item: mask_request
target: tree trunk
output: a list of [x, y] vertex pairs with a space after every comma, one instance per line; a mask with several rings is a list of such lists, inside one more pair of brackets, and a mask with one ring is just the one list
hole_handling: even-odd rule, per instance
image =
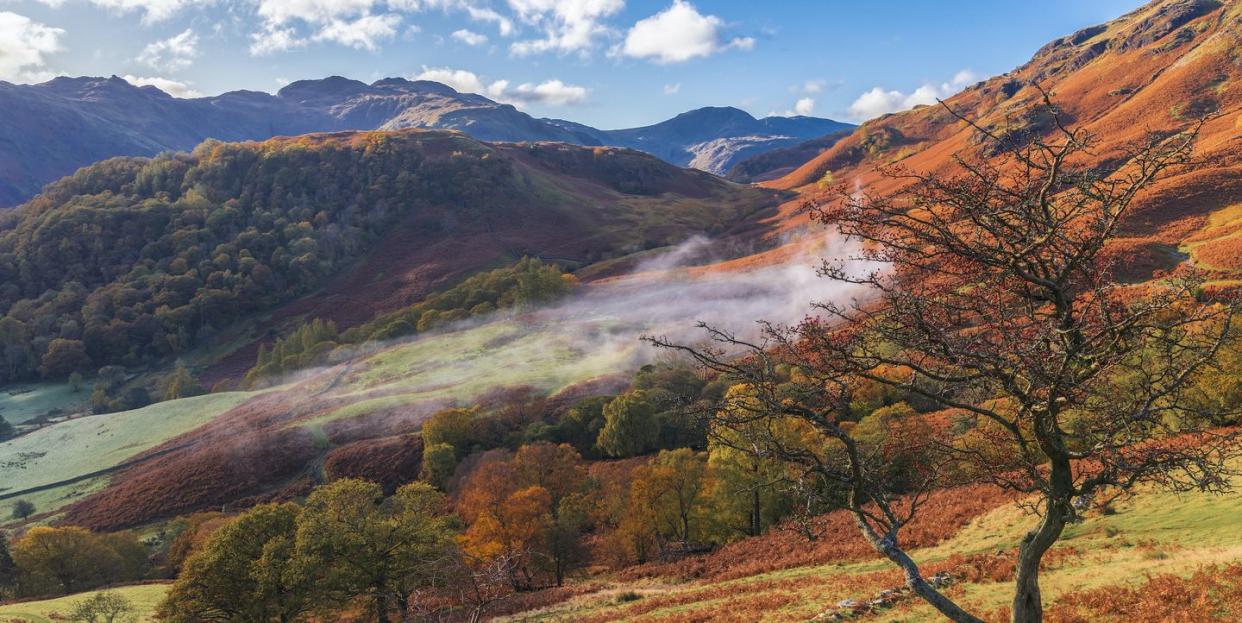
[[751, 536], [759, 536], [762, 528], [761, 501], [759, 490], [756, 488], [752, 493], [751, 526]]
[[1050, 477], [1053, 493], [1047, 501], [1044, 517], [1037, 529], [1027, 533], [1020, 545], [1016, 573], [1016, 582], [1011, 619], [1012, 623], [1042, 623], [1042, 598], [1039, 583], [1039, 574], [1042, 557], [1060, 537], [1068, 519], [1074, 515], [1071, 505], [1072, 481], [1072, 471], [1067, 459], [1052, 460]]
[[389, 615], [388, 598], [387, 594], [380, 592], [375, 597], [374, 603], [376, 620], [377, 623], [390, 623]]

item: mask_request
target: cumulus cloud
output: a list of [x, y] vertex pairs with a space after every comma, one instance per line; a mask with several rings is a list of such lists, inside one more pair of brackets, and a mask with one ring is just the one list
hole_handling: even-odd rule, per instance
[[726, 41], [724, 33], [724, 23], [719, 17], [701, 14], [693, 5], [684, 0], [674, 0], [673, 4], [662, 12], [638, 21], [629, 31], [620, 49], [620, 53], [630, 57], [643, 59], [662, 64], [678, 63], [709, 56], [733, 48], [748, 50], [754, 47], [754, 38], [735, 38]]
[[202, 97], [202, 93], [194, 89], [192, 83], [173, 80], [160, 77], [145, 77], [130, 75], [126, 75], [122, 77], [131, 84], [138, 86], [152, 86], [157, 88], [174, 97], [181, 98], [189, 98]]
[[[258, 0], [257, 14], [263, 19], [263, 28], [251, 35], [251, 55], [263, 55], [304, 46], [311, 42], [333, 42], [353, 48], [371, 51], [377, 50], [382, 42], [394, 38], [401, 24], [403, 17], [394, 11], [419, 11], [425, 3], [409, 0], [275, 0]], [[390, 12], [384, 13], [372, 12], [386, 7]], [[309, 35], [299, 34], [307, 29], [311, 29]]]
[[950, 81], [938, 84], [928, 82], [909, 93], [893, 90], [886, 90], [880, 87], [875, 87], [859, 96], [850, 106], [849, 113], [855, 120], [866, 120], [885, 114], [909, 109], [919, 105], [928, 105], [951, 96], [978, 80], [977, 76], [969, 70], [961, 70]]
[[169, 71], [178, 71], [189, 67], [197, 56], [199, 39], [192, 29], [188, 29], [179, 34], [164, 40], [157, 41], [147, 45], [137, 58], [138, 62], [158, 70]]
[[251, 35], [250, 53], [255, 56], [261, 56], [305, 46], [307, 44], [307, 40], [298, 36], [297, 32], [293, 28], [268, 25], [261, 30]]
[[66, 32], [62, 29], [47, 26], [15, 13], [5, 11], [0, 13], [0, 79], [18, 82], [40, 82], [51, 78], [52, 74], [46, 70], [46, 55], [62, 50], [61, 39]]
[[556, 106], [561, 106], [579, 104], [585, 101], [588, 95], [588, 90], [584, 87], [566, 84], [560, 80], [554, 79], [535, 84], [527, 83], [519, 85], [512, 90], [505, 92], [504, 96], [521, 102], [546, 104]]
[[676, 83], [674, 84], [668, 84], [664, 85], [663, 91], [665, 95], [671, 95], [679, 93], [681, 87], [681, 83]]
[[780, 116], [784, 117], [805, 116], [810, 116], [813, 112], [816, 102], [814, 98], [808, 97], [798, 98], [791, 110], [787, 110], [783, 112], [771, 112], [766, 116]]
[[542, 32], [541, 38], [518, 41], [511, 45], [511, 51], [518, 56], [547, 52], [568, 53], [586, 53], [596, 46], [599, 38], [613, 35], [614, 31], [603, 23], [604, 19], [620, 11], [624, 6], [624, 0], [508, 0], [508, 4], [522, 22], [533, 26]]
[[143, 14], [142, 20], [147, 23], [153, 23], [165, 20], [184, 9], [196, 5], [201, 6], [214, 3], [216, 0], [90, 0], [94, 5], [124, 13], [138, 11]]
[[467, 29], [459, 29], [451, 34], [452, 37], [470, 46], [477, 46], [485, 44], [488, 40], [487, 36]]
[[393, 14], [365, 15], [353, 20], [334, 19], [322, 27], [312, 38], [316, 41], [332, 41], [352, 48], [370, 51], [376, 51], [379, 47], [379, 42], [394, 38], [401, 21], [400, 16]]
[[589, 96], [589, 90], [584, 87], [567, 84], [557, 79], [548, 80], [538, 83], [527, 82], [511, 87], [511, 82], [503, 79], [494, 80], [489, 83], [473, 72], [445, 67], [438, 68], [424, 67], [422, 72], [413, 77], [418, 80], [429, 80], [446, 84], [461, 92], [481, 94], [500, 102], [520, 106], [526, 104], [541, 104], [555, 106], [575, 105], [585, 102]]

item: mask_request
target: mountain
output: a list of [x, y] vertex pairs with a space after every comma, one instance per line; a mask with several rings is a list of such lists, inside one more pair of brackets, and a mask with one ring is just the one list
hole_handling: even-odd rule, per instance
[[178, 100], [151, 86], [139, 87], [115, 76], [108, 78], [57, 78], [43, 84], [21, 85], [0, 82], [0, 108], [6, 112], [0, 120], [0, 208], [28, 200], [46, 184], [93, 162], [115, 156], [149, 156], [165, 151], [186, 151], [208, 138], [233, 141], [350, 130], [452, 129], [483, 141], [551, 141], [592, 146], [625, 146], [647, 151], [676, 164], [722, 173], [738, 158], [838, 129], [842, 124], [826, 120], [807, 118], [757, 120], [737, 109], [702, 109], [655, 126], [611, 132], [560, 120], [537, 119], [512, 107], [479, 95], [463, 93], [436, 82], [389, 78], [369, 84], [340, 77], [293, 82], [274, 94], [240, 90], [212, 97]]
[[[1147, 132], [1173, 133], [1205, 118], [1196, 147], [1195, 166], [1172, 172], [1140, 197], [1125, 230], [1126, 237], [1110, 251], [1122, 260], [1125, 278], [1140, 280], [1189, 260], [1227, 286], [1242, 278], [1242, 239], [1235, 235], [1242, 223], [1238, 210], [1242, 199], [1242, 1], [1169, 0], [1152, 3], [1111, 22], [1083, 29], [1048, 43], [1023, 66], [970, 87], [946, 101], [953, 110], [986, 128], [1008, 130], [1027, 135], [1050, 132], [1051, 118], [1038, 112], [1042, 96], [1036, 85], [1049, 93], [1065, 120], [1093, 135], [1092, 157], [1103, 171], [1117, 167], [1116, 155], [1146, 138]], [[978, 150], [977, 132], [939, 106], [925, 106], [871, 120], [792, 172], [764, 184], [773, 188], [797, 189], [810, 198], [827, 198], [839, 183], [873, 192], [892, 191], [902, 183], [879, 174], [882, 166], [898, 163], [914, 171], [952, 171], [956, 154]], [[802, 222], [795, 204], [786, 207], [787, 227]]]
[[795, 145], [806, 140], [855, 127], [846, 123], [804, 116], [755, 118], [744, 111], [731, 107], [709, 107], [683, 113], [669, 120], [650, 126], [606, 132], [610, 143], [642, 150], [674, 163], [723, 175], [736, 163], [764, 152]]
[[851, 130], [842, 130], [790, 146], [770, 150], [738, 161], [730, 167], [724, 176], [730, 180], [743, 183], [767, 181], [784, 176], [814, 158], [837, 142], [851, 134]]

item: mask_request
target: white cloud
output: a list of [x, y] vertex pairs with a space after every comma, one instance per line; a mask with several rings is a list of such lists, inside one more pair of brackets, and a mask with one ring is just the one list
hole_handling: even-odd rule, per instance
[[217, 0], [89, 0], [94, 4], [101, 7], [125, 13], [133, 11], [139, 11], [143, 13], [143, 21], [147, 23], [159, 22], [169, 18], [183, 9], [191, 6], [212, 4]]
[[402, 17], [394, 14], [385, 15], [365, 15], [353, 20], [334, 19], [313, 36], [314, 41], [333, 41], [346, 46], [376, 52], [381, 41], [392, 39], [396, 33]]
[[620, 51], [624, 55], [664, 64], [684, 62], [696, 58], [707, 57], [731, 48], [748, 50], [754, 47], [754, 38], [735, 38], [727, 42], [724, 41], [724, 23], [719, 17], [700, 14], [694, 6], [685, 0], [674, 0], [673, 4], [663, 11], [652, 16], [638, 21], [628, 32]]
[[815, 79], [811, 80], [807, 80], [801, 87], [801, 92], [808, 94], [817, 94], [823, 92], [826, 86], [826, 82], [821, 79]]
[[451, 34], [452, 37], [470, 46], [478, 46], [486, 43], [488, 40], [487, 36], [467, 29], [459, 29]]
[[616, 34], [602, 20], [620, 11], [624, 6], [624, 0], [508, 0], [509, 5], [523, 22], [534, 26], [543, 32], [542, 38], [519, 41], [511, 44], [511, 52], [520, 56], [545, 52], [570, 53], [574, 52], [585, 53], [593, 48], [599, 38]]
[[481, 94], [500, 102], [520, 106], [526, 104], [542, 104], [554, 106], [563, 106], [583, 103], [589, 97], [589, 90], [584, 87], [566, 84], [560, 80], [555, 79], [537, 83], [526, 83], [510, 88], [511, 81], [500, 79], [487, 83], [475, 73], [466, 70], [443, 67], [437, 68], [423, 67], [422, 72], [413, 77], [417, 80], [429, 80], [446, 84], [461, 92]]
[[201, 97], [203, 94], [193, 88], [192, 83], [177, 81], [160, 77], [143, 77], [130, 75], [126, 75], [122, 77], [128, 82], [136, 86], [152, 86], [157, 88], [174, 97], [181, 98], [188, 98]]
[[816, 102], [814, 98], [808, 97], [803, 97], [796, 101], [792, 110], [787, 110], [783, 112], [779, 112], [773, 111], [768, 113], [768, 117], [775, 116], [787, 117], [802, 116], [810, 116], [813, 112], [814, 107]]
[[307, 40], [299, 37], [294, 29], [289, 27], [280, 27], [268, 25], [262, 30], [251, 34], [250, 55], [261, 56], [304, 46], [307, 44]]
[[258, 0], [258, 13], [268, 25], [282, 25], [300, 21], [312, 24], [327, 24], [344, 19], [368, 15], [377, 0]]
[[51, 27], [35, 22], [24, 16], [5, 11], [0, 13], [0, 79], [21, 82], [37, 82], [52, 78], [52, 74], [46, 70], [46, 55], [62, 50], [61, 39], [65, 33], [63, 29]]
[[167, 39], [154, 42], [146, 46], [137, 58], [138, 61], [155, 69], [166, 71], [177, 71], [189, 67], [198, 54], [197, 46], [200, 38], [191, 29], [187, 29], [181, 33]]
[[859, 96], [849, 108], [849, 113], [855, 120], [866, 120], [885, 114], [909, 109], [919, 105], [928, 105], [949, 97], [957, 93], [977, 80], [977, 76], [969, 70], [961, 70], [950, 81], [939, 84], [927, 83], [907, 94], [896, 90], [886, 90], [880, 87], [875, 87]]
[[674, 84], [666, 84], [663, 89], [664, 95], [671, 95], [676, 94], [680, 91], [681, 87], [681, 83], [676, 83]]
[[560, 80], [549, 80], [538, 84], [526, 83], [520, 85], [510, 92], [506, 92], [507, 96], [522, 102], [531, 103], [540, 103], [555, 106], [561, 106], [578, 104], [583, 102], [587, 99], [588, 91], [585, 87], [565, 84]]

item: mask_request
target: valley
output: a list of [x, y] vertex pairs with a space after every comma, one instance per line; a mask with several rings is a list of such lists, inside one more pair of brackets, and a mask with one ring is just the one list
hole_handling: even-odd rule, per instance
[[[245, 90], [184, 99], [113, 76], [1, 83], [0, 209], [0, 623], [91, 621], [84, 607], [118, 607], [115, 621], [197, 623], [672, 621], [1081, 622], [1231, 621], [1242, 617], [1242, 404], [1238, 242], [1242, 220], [1242, 1], [1155, 0], [1111, 20], [1052, 40], [1015, 69], [853, 125], [811, 116], [804, 100], [833, 88], [812, 80], [789, 88], [797, 110], [760, 117], [733, 106], [703, 106], [653, 125], [612, 131], [526, 112], [504, 82], [470, 94], [431, 80], [330, 78], [289, 82], [273, 95]], [[637, 44], [615, 33], [614, 63]], [[756, 44], [741, 38], [716, 43], [715, 54]]]

